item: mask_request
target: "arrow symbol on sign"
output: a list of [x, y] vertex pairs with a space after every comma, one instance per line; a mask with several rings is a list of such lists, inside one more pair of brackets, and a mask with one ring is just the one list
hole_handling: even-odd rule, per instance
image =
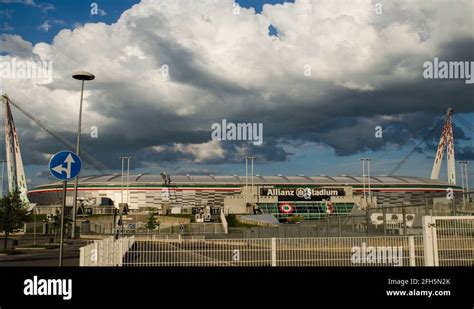
[[[59, 174], [61, 174], [64, 172], [66, 172], [67, 178], [70, 178], [71, 173], [72, 163], [74, 163], [75, 162], [71, 154], [69, 154], [65, 160], [64, 163], [52, 168], [52, 170]], [[63, 167], [63, 164], [66, 163], [66, 167]]]

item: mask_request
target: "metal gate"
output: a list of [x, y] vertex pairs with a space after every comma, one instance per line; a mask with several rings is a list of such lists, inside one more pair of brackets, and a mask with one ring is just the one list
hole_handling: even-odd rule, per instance
[[423, 216], [423, 234], [425, 250], [425, 266], [474, 266], [474, 216]]

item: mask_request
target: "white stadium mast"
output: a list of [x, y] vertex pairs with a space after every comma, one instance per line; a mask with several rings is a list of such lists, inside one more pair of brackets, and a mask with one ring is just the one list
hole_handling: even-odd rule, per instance
[[444, 153], [445, 147], [447, 154], [447, 167], [448, 183], [456, 185], [455, 166], [454, 145], [454, 141], [452, 125], [451, 117], [453, 112], [453, 108], [448, 108], [445, 121], [439, 143], [431, 175], [431, 179], [438, 179]]
[[20, 195], [20, 199], [22, 200], [26, 207], [31, 207], [27, 195], [27, 185], [21, 153], [20, 146], [16, 129], [10, 107], [10, 102], [8, 96], [2, 95], [4, 106], [4, 123], [6, 151], [6, 155], [8, 178], [8, 189], [9, 193], [16, 191], [18, 191]]

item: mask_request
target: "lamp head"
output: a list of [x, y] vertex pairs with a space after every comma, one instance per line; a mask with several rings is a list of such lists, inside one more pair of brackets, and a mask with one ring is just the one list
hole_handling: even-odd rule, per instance
[[75, 79], [80, 80], [85, 80], [87, 81], [96, 79], [95, 78], [95, 76], [91, 73], [84, 71], [80, 71], [73, 73], [72, 77]]

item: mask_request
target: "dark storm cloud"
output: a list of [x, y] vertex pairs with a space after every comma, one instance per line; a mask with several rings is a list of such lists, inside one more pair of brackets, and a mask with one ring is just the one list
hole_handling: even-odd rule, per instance
[[[213, 115], [211, 110], [207, 115], [193, 116], [180, 116], [165, 109], [161, 109], [159, 102], [137, 102], [131, 89], [130, 97], [119, 100], [115, 97], [115, 93], [123, 93], [109, 86], [110, 91], [93, 108], [102, 114], [117, 120], [103, 127], [98, 123], [99, 138], [91, 138], [88, 134], [83, 137], [83, 147], [91, 152], [101, 161], [113, 168], [119, 168], [120, 161], [110, 163], [110, 158], [131, 153], [136, 159], [137, 166], [143, 166], [148, 162], [192, 160], [194, 156], [176, 150], [157, 153], [150, 147], [158, 145], [170, 145], [174, 143], [185, 143], [198, 144], [210, 141], [210, 123], [224, 118], [236, 122], [263, 122], [265, 144], [261, 146], [252, 146], [249, 152], [263, 157], [264, 161], [285, 161], [289, 155], [280, 145], [285, 144], [285, 140], [298, 140], [302, 142], [317, 142], [334, 148], [336, 155], [349, 155], [365, 151], [383, 149], [388, 144], [401, 146], [406, 144], [411, 140], [423, 138], [430, 127], [441, 120], [448, 106], [452, 106], [456, 111], [473, 112], [471, 100], [474, 95], [472, 87], [468, 87], [461, 81], [427, 81], [420, 78], [415, 82], [397, 84], [383, 89], [369, 92], [365, 91], [351, 90], [339, 86], [325, 87], [328, 94], [322, 98], [310, 98], [293, 101], [288, 97], [277, 98], [276, 108], [270, 108], [262, 102], [261, 98], [251, 93], [246, 96], [254, 101], [252, 111], [239, 110], [233, 115], [229, 114]], [[28, 138], [30, 146], [27, 152], [33, 154], [26, 163], [34, 163], [42, 160], [41, 153], [49, 152], [53, 149], [61, 149], [61, 144], [52, 140], [37, 140]], [[241, 161], [240, 157], [236, 156], [235, 143], [227, 142], [222, 145], [225, 150], [225, 158], [202, 162], [215, 164]], [[431, 136], [427, 143], [431, 143], [436, 148], [441, 128], [440, 126]], [[454, 126], [455, 139], [467, 139], [462, 128]], [[383, 138], [375, 138], [375, 126], [383, 127]], [[70, 142], [75, 140], [74, 134], [62, 133]], [[123, 102], [118, 107], [107, 102]], [[195, 130], [199, 127], [207, 127], [209, 130]]]
[[1, 34], [0, 39], [0, 54], [5, 53], [13, 56], [17, 56], [21, 58], [33, 57], [35, 56], [32, 52], [32, 44], [22, 39], [19, 35], [15, 35]]
[[[273, 139], [266, 139], [263, 146], [256, 146], [249, 142], [245, 141], [222, 141], [220, 144], [224, 153], [224, 157], [212, 157], [199, 162], [201, 164], [213, 164], [236, 163], [241, 163], [244, 156], [258, 156], [259, 162], [263, 163], [287, 160], [289, 154], [282, 147], [278, 145], [277, 141]], [[134, 155], [137, 157], [138, 161], [147, 162], [159, 162], [164, 164], [182, 161], [194, 162], [195, 157], [193, 154], [184, 152], [175, 148], [171, 146], [165, 146], [162, 150], [158, 150], [151, 148], [137, 150]]]
[[474, 146], [465, 146], [467, 147], [462, 147], [457, 149], [456, 152], [456, 159], [463, 160], [467, 160], [471, 161], [474, 160]]
[[464, 38], [457, 38], [453, 41], [447, 42], [441, 46], [440, 51], [440, 59], [450, 61], [474, 61], [474, 43], [472, 38], [462, 37]]
[[[228, 95], [239, 95], [247, 90], [233, 83], [223, 80], [219, 77], [204, 69], [207, 63], [197, 63], [197, 57], [191, 50], [187, 49], [175, 42], [171, 42], [155, 35], [154, 37], [153, 46], [149, 48], [150, 54], [155, 55], [160, 55], [159, 59], [156, 59], [161, 65], [155, 69], [160, 70], [162, 65], [167, 65], [171, 67], [170, 78], [174, 81], [193, 86], [215, 93], [220, 93]], [[145, 43], [150, 41], [146, 39]]]

